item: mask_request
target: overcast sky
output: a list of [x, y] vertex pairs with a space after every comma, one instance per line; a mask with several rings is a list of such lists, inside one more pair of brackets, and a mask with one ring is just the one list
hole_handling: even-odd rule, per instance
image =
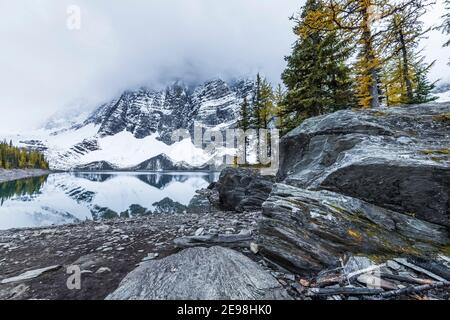
[[[289, 53], [294, 37], [291, 31], [293, 23], [287, 19], [304, 3], [298, 0], [82, 0], [0, 0], [0, 37], [2, 41], [2, 51], [0, 55], [0, 132], [14, 132], [37, 126], [56, 111], [74, 108], [78, 110], [90, 108], [117, 95], [123, 90], [143, 85], [158, 86], [176, 77], [199, 81], [218, 76], [224, 77], [253, 75], [258, 71], [265, 75], [273, 82], [278, 82], [285, 63], [283, 57]], [[450, 80], [450, 68], [446, 64], [450, 56], [450, 49], [440, 48], [445, 38], [438, 32], [433, 32], [428, 40], [424, 43], [429, 59], [438, 59], [437, 65], [432, 71], [431, 78]], [[80, 29], [70, 30], [67, 25], [73, 16], [66, 11], [74, 4], [80, 9], [81, 21]], [[438, 0], [438, 5], [427, 17], [427, 23], [437, 23], [442, 11], [442, 0]]]

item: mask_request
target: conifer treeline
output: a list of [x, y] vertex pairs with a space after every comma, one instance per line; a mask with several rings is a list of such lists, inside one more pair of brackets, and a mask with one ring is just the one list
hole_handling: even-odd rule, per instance
[[[293, 46], [291, 55], [286, 58], [287, 66], [281, 77], [287, 91], [280, 86], [273, 90], [268, 82], [258, 75], [256, 81], [256, 90], [250, 105], [248, 99], [243, 103], [241, 115], [244, 127], [267, 128], [271, 121], [284, 133], [294, 128], [307, 118], [347, 108], [376, 108], [382, 105], [391, 106], [429, 102], [437, 99], [431, 94], [436, 84], [429, 81], [427, 75], [434, 63], [427, 63], [418, 44], [426, 37], [431, 28], [425, 28], [422, 18], [432, 4], [432, 0], [307, 0], [300, 14], [291, 18], [295, 23], [294, 32], [297, 38]], [[442, 17], [444, 22], [439, 27], [444, 34], [450, 34], [450, 12]], [[446, 8], [450, 11], [450, 0], [445, 0]], [[450, 46], [450, 39], [445, 45]]]
[[[443, 21], [442, 25], [440, 26], [439, 27], [443, 34], [447, 35], [448, 37], [445, 43], [444, 44], [445, 47], [450, 47], [450, 0], [446, 0], [444, 1], [446, 12], [442, 17]], [[449, 64], [450, 66], [450, 62], [449, 60]]]
[[26, 178], [13, 181], [9, 181], [0, 183], [0, 207], [7, 200], [13, 197], [17, 196], [32, 195], [39, 191], [41, 187], [46, 181], [48, 177], [46, 174], [45, 176]]
[[42, 153], [38, 152], [39, 151], [28, 150], [24, 148], [20, 148], [13, 146], [11, 140], [8, 144], [5, 139], [3, 142], [0, 142], [0, 168], [9, 169], [23, 169], [27, 168], [40, 169], [48, 169], [49, 165]]

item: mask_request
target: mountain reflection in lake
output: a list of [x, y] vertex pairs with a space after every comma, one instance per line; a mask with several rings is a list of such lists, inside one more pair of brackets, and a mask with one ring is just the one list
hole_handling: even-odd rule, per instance
[[141, 215], [181, 213], [185, 211], [191, 200], [199, 189], [205, 188], [219, 177], [217, 173], [196, 173], [58, 173], [47, 176], [0, 183], [0, 229], [31, 227], [78, 222], [88, 219], [105, 219], [117, 217], [131, 217]]

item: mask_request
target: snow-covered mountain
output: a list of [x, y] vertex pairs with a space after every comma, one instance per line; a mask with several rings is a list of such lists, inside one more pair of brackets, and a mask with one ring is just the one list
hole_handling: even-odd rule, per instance
[[433, 92], [438, 98], [437, 102], [446, 102], [450, 101], [450, 82], [446, 82], [441, 84], [434, 90], [436, 91]]
[[173, 131], [180, 128], [192, 130], [194, 122], [207, 127], [224, 129], [235, 126], [239, 117], [239, 107], [245, 97], [251, 97], [254, 87], [254, 82], [250, 80], [239, 80], [228, 82], [216, 78], [199, 85], [190, 85], [178, 81], [161, 90], [146, 88], [125, 92], [118, 97], [100, 106], [90, 114], [86, 115], [78, 113], [69, 118], [54, 117], [39, 130], [6, 138], [22, 146], [39, 149], [45, 153], [52, 169], [66, 170], [90, 164], [106, 162], [117, 168], [130, 168], [159, 155], [164, 154], [175, 163], [182, 162], [194, 167], [204, 165], [212, 156], [194, 145], [190, 138], [174, 143], [170, 140]]

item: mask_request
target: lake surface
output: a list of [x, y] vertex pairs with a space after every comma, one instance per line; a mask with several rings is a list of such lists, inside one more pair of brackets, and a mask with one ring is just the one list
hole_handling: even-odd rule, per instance
[[163, 214], [168, 214], [176, 212], [184, 212], [198, 189], [206, 188], [211, 182], [218, 180], [218, 173], [196, 173], [60, 173], [8, 182], [0, 183], [0, 229], [44, 226], [78, 222], [88, 219], [98, 220], [119, 217], [131, 217], [140, 215]]

